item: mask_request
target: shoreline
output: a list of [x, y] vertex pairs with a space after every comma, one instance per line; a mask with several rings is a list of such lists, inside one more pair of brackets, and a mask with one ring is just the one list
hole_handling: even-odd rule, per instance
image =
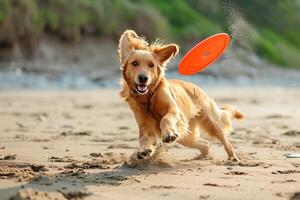
[[[94, 79], [94, 80], [83, 74], [67, 74], [56, 76], [46, 76], [42, 74], [17, 74], [13, 72], [0, 72], [0, 91], [29, 89], [36, 90], [73, 90], [88, 90], [106, 88], [110, 88], [115, 89], [119, 87], [120, 74], [101, 79]], [[268, 77], [249, 77], [240, 75], [232, 78], [228, 78], [216, 77], [209, 74], [201, 73], [191, 76], [183, 76], [179, 74], [174, 70], [167, 71], [166, 75], [167, 79], [179, 79], [192, 82], [203, 87], [231, 87], [235, 86], [240, 87], [287, 87], [295, 88], [300, 87], [300, 72], [294, 74], [290, 72], [281, 76], [277, 75], [272, 78]]]

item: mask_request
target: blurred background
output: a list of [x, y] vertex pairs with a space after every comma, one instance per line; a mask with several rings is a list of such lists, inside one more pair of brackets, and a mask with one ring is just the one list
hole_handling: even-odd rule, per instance
[[[162, 0], [26, 0], [0, 0], [0, 89], [18, 89], [22, 88], [43, 89], [86, 89], [104, 87], [118, 87], [118, 81], [120, 77], [120, 66], [117, 53], [118, 39], [125, 29], [133, 29], [140, 35], [146, 37], [149, 42], [161, 37], [166, 43], [175, 42], [180, 45], [180, 55], [169, 64], [168, 77], [185, 79], [203, 85], [263, 85], [300, 86], [300, 0]], [[180, 76], [177, 71], [178, 64], [184, 54], [197, 43], [207, 37], [220, 32], [225, 32], [231, 35], [232, 39], [230, 47], [220, 59], [204, 71], [194, 76]]]

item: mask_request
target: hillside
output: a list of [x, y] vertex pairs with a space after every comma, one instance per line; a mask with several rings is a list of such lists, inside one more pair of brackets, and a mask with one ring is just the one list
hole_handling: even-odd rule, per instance
[[174, 40], [182, 46], [184, 50], [206, 37], [219, 32], [227, 32], [233, 37], [233, 45], [255, 54], [283, 67], [300, 68], [300, 40], [298, 36], [300, 32], [300, 16], [299, 12], [300, 4], [297, 0], [284, 1], [278, 0], [247, 0], [243, 1], [233, 0], [168, 0], [164, 1], [156, 0], [151, 1], [141, 0], [112, 0], [108, 1], [102, 0], [25, 0], [1, 0], [0, 5], [0, 60], [15, 58], [11, 54], [17, 46], [24, 57], [29, 58], [34, 55], [40, 40], [45, 34], [54, 36], [66, 43], [78, 43], [85, 37], [107, 37], [116, 41], [121, 33], [126, 29], [133, 29], [151, 39], [158, 37], [165, 38], [169, 41]]

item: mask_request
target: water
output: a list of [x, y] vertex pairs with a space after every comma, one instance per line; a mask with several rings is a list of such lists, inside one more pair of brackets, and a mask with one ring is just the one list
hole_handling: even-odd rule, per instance
[[[53, 76], [40, 74], [29, 74], [6, 71], [7, 72], [0, 72], [0, 90], [21, 89], [34, 89], [38, 90], [49, 89], [59, 89], [57, 90], [72, 89], [81, 90], [86, 89], [109, 88], [119, 88], [119, 82], [120, 76], [115, 76], [111, 78], [104, 79], [100, 81], [95, 81], [86, 76], [79, 74], [72, 74], [72, 73]], [[293, 76], [293, 73], [287, 74], [283, 76], [271, 76], [260, 77], [259, 79], [253, 78], [246, 76], [239, 76], [230, 79], [226, 79], [221, 77], [217, 77], [209, 75], [198, 74], [191, 76], [184, 76], [180, 75], [177, 71], [173, 70], [174, 71], [167, 71], [166, 76], [170, 79], [179, 79], [192, 82], [198, 85], [207, 87], [211, 87], [242, 86], [271, 86], [294, 87], [300, 87], [300, 80], [298, 75]]]

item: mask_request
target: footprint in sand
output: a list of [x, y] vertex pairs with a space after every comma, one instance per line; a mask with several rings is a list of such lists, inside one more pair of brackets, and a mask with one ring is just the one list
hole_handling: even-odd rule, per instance
[[289, 136], [299, 136], [300, 135], [300, 131], [296, 130], [291, 130], [287, 131], [283, 133], [282, 134], [282, 135]]
[[57, 200], [66, 200], [66, 198], [61, 193], [57, 192], [46, 192], [35, 189], [30, 188], [26, 188], [26, 189], [19, 190], [16, 195], [13, 196], [9, 199], [12, 200], [22, 200], [37, 199], [52, 200], [56, 199]]

